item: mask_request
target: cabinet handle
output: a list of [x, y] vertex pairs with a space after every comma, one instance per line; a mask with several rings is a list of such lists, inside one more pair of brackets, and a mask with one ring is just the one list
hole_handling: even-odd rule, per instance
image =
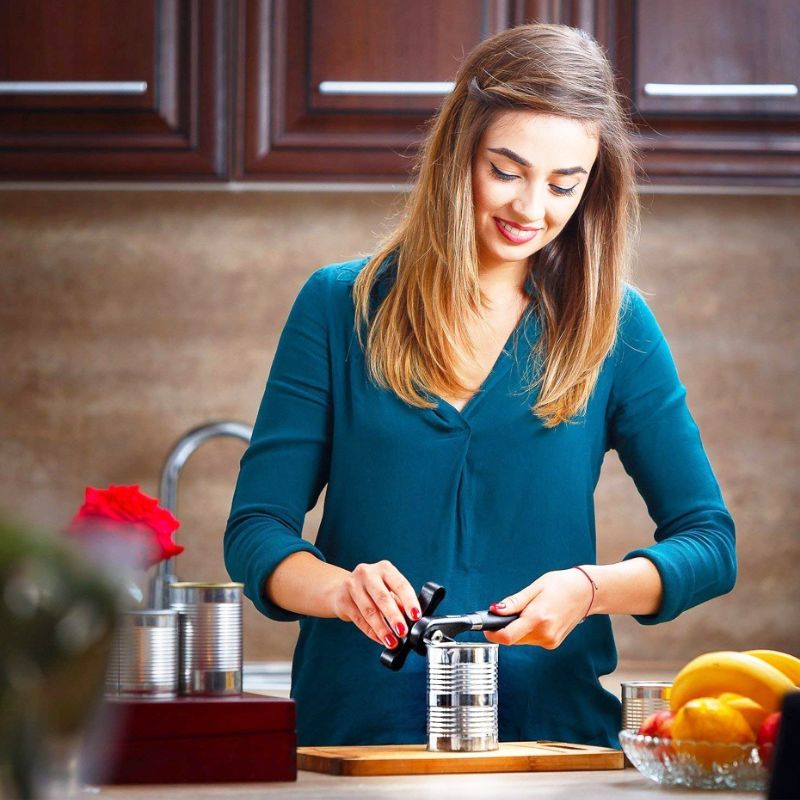
[[455, 82], [449, 81], [321, 81], [318, 88], [320, 94], [337, 95], [444, 95], [452, 91]]
[[141, 81], [0, 81], [0, 94], [121, 94], [125, 95], [136, 94], [144, 94], [147, 89], [147, 82]]
[[644, 93], [651, 96], [674, 97], [792, 97], [798, 94], [798, 87], [793, 84], [683, 84], [645, 83], [644, 88]]

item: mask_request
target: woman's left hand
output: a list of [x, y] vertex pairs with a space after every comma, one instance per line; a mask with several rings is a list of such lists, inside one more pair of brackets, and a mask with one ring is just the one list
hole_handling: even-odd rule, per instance
[[520, 614], [520, 618], [498, 631], [484, 631], [487, 641], [505, 645], [518, 644], [536, 645], [548, 649], [556, 649], [584, 617], [593, 597], [593, 588], [589, 580], [580, 570], [572, 568], [546, 573], [518, 592], [490, 606], [490, 612], [500, 615]]

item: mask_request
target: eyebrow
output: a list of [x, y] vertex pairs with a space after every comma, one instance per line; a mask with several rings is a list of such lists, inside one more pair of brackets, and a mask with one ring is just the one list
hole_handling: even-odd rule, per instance
[[[502, 146], [501, 148], [486, 148], [491, 152], [505, 156], [524, 167], [531, 168], [533, 165], [524, 158], [511, 150]], [[563, 175], [571, 175], [581, 173], [588, 174], [586, 170], [580, 166], [557, 169], [552, 172]]]

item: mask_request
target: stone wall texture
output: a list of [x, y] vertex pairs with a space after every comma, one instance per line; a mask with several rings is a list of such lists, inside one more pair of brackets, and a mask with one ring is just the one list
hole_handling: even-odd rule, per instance
[[[277, 341], [293, 299], [306, 277], [320, 265], [368, 254], [405, 197], [393, 193], [37, 190], [0, 191], [0, 508], [12, 517], [50, 528], [64, 526], [81, 502], [85, 485], [136, 484], [156, 495], [163, 461], [175, 440], [197, 424], [222, 418], [253, 422]], [[643, 627], [630, 618], [614, 619], [621, 659], [681, 661], [708, 649], [778, 648], [800, 653], [800, 614], [796, 591], [800, 535], [797, 499], [800, 407], [797, 298], [800, 294], [800, 196], [642, 195], [643, 220], [635, 282], [645, 293], [668, 339], [710, 459], [737, 525], [740, 572], [736, 589], [661, 626]], [[207, 442], [189, 461], [180, 480], [178, 510], [186, 553], [177, 559], [177, 573], [185, 580], [225, 580], [221, 540], [243, 445], [233, 439]], [[599, 560], [606, 563], [651, 540], [654, 526], [632, 481], [612, 451], [607, 455], [596, 496]], [[265, 620], [246, 603], [245, 660], [290, 658], [298, 625]], [[314, 540], [321, 504], [307, 516], [305, 535]]]

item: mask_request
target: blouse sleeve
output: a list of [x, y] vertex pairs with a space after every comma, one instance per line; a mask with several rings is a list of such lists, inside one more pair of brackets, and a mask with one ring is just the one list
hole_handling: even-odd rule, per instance
[[668, 345], [652, 312], [640, 294], [628, 286], [620, 318], [619, 337], [614, 351], [616, 363], [608, 410], [609, 447], [616, 450], [626, 471], [632, 478], [656, 526], [654, 545], [629, 552], [624, 559], [642, 556], [651, 560], [658, 570], [664, 586], [660, 611], [651, 615], [633, 615], [641, 624], [654, 624], [671, 620], [687, 609], [731, 590], [736, 580], [735, 527], [702, 444], [699, 431], [686, 404], [686, 389], [681, 383]]
[[314, 507], [328, 479], [330, 451], [331, 403], [327, 281], [324, 270], [318, 270], [309, 278], [296, 299], [281, 335], [249, 445], [242, 458], [230, 514], [224, 536], [224, 557], [227, 570], [233, 579], [244, 583], [244, 592], [264, 615], [277, 620], [295, 620], [303, 616], [278, 607], [267, 598], [264, 591], [266, 579], [281, 561], [294, 552], [307, 551], [324, 560], [323, 553], [301, 536], [305, 513]]

